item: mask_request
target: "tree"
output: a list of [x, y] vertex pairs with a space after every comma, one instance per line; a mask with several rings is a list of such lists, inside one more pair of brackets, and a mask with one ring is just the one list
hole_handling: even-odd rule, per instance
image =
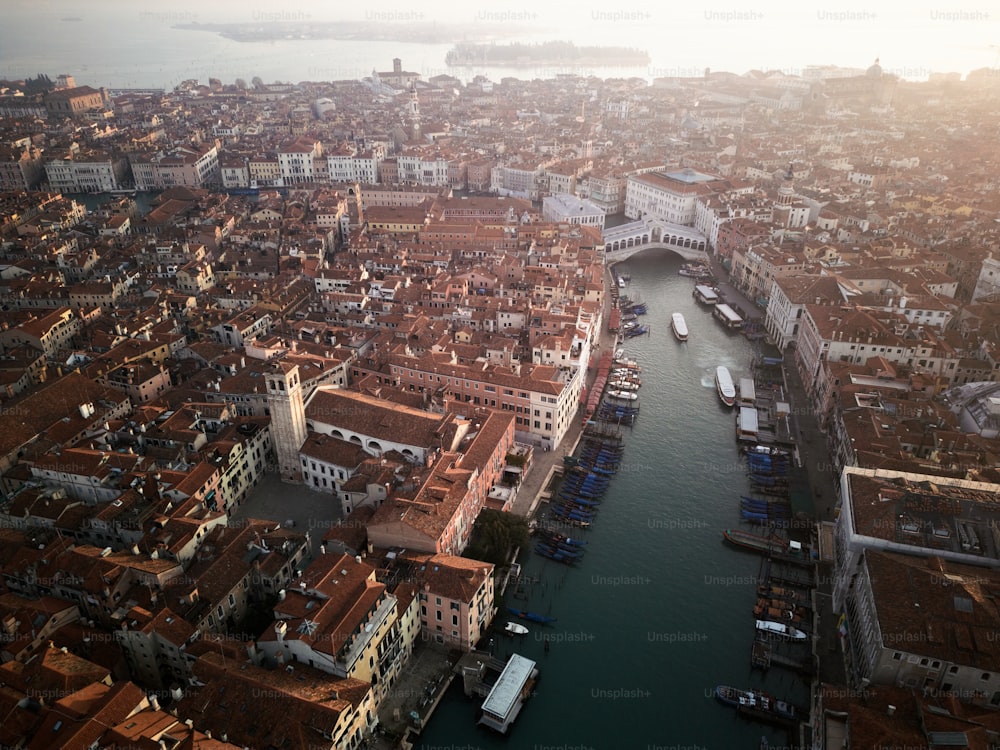
[[471, 558], [491, 562], [496, 565], [505, 565], [511, 553], [517, 548], [523, 548], [528, 544], [530, 537], [526, 519], [509, 513], [490, 509], [483, 509], [478, 516], [473, 531], [472, 537], [464, 555]]
[[262, 80], [259, 76], [254, 76], [251, 81], [252, 86], [256, 89], [260, 89], [264, 88], [264, 84]]
[[237, 89], [242, 90], [247, 90], [247, 84], [245, 80], [241, 78], [237, 78], [235, 81], [235, 85]]

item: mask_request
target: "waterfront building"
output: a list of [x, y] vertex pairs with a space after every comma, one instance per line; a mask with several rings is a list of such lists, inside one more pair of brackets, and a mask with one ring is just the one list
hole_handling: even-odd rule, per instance
[[144, 153], [131, 153], [129, 159], [136, 189], [142, 191], [162, 190], [176, 186], [199, 188], [221, 184], [218, 148], [215, 143], [176, 146], [169, 152]]
[[615, 214], [624, 212], [626, 189], [626, 176], [620, 171], [612, 169], [609, 170], [596, 170], [581, 180], [577, 190], [579, 196], [588, 200], [607, 214]]
[[783, 352], [791, 343], [797, 342], [801, 326], [805, 303], [839, 305], [845, 302], [845, 293], [836, 277], [826, 276], [804, 275], [806, 276], [781, 276], [774, 278], [765, 314], [765, 328], [771, 341]]
[[398, 484], [377, 509], [368, 523], [369, 541], [376, 546], [386, 548], [395, 547], [432, 553], [460, 555], [468, 544], [474, 524], [492, 489], [498, 483], [505, 469], [505, 458], [514, 445], [512, 415], [494, 414], [477, 423], [482, 433], [459, 445], [458, 450], [438, 452], [429, 458], [426, 467], [413, 467], [405, 480]]
[[[284, 143], [277, 149], [277, 157], [280, 175], [283, 185], [288, 186], [304, 183], [310, 183], [318, 179], [318, 173], [319, 162], [323, 157], [322, 143], [318, 140], [304, 136], [300, 136]], [[322, 171], [326, 172], [326, 163]]]
[[542, 213], [543, 220], [547, 221], [594, 226], [604, 231], [605, 212], [597, 205], [587, 200], [565, 193], [554, 194], [543, 198]]
[[851, 686], [862, 689], [870, 684], [882, 684], [959, 696], [961, 701], [987, 707], [1000, 706], [1000, 660], [990, 642], [1000, 625], [1000, 615], [994, 607], [982, 604], [982, 593], [1000, 586], [1000, 571], [956, 563], [938, 556], [916, 557], [868, 548], [861, 553], [843, 602], [842, 641]]
[[836, 555], [833, 600], [835, 609], [841, 612], [860, 567], [864, 550], [891, 551], [923, 558], [937, 557], [948, 563], [1000, 569], [1000, 552], [992, 541], [992, 531], [1000, 520], [1000, 508], [996, 501], [1000, 484], [913, 473], [845, 467], [841, 474], [842, 499], [836, 525]]
[[694, 228], [708, 238], [709, 247], [716, 249], [718, 242], [720, 227], [724, 224], [739, 218], [753, 222], [768, 223], [773, 220], [773, 205], [759, 193], [727, 193], [700, 196], [696, 202], [696, 212]]
[[753, 245], [733, 252], [730, 276], [731, 282], [749, 298], [764, 308], [768, 307], [773, 283], [780, 278], [805, 274], [807, 260], [801, 251], [786, 249], [778, 245]]
[[380, 363], [368, 358], [361, 358], [353, 367], [352, 377], [372, 374], [388, 378], [395, 386], [428, 394], [437, 394], [456, 405], [465, 404], [471, 409], [482, 406], [515, 414], [515, 428], [518, 441], [551, 449], [557, 448], [574, 418], [586, 369], [563, 366], [535, 365], [516, 363], [513, 368], [490, 363], [461, 364], [448, 352], [429, 352], [419, 357], [404, 353], [391, 354]]
[[814, 727], [812, 745], [815, 750], [837, 750], [845, 746], [871, 748], [891, 743], [900, 747], [929, 748], [949, 739], [992, 732], [980, 721], [985, 716], [989, 722], [995, 719], [996, 712], [976, 705], [962, 703], [962, 694], [957, 691], [918, 690], [887, 685], [870, 684], [862, 690], [844, 689], [843, 685], [821, 683], [815, 691], [810, 720]]
[[62, 116], [77, 117], [93, 111], [103, 109], [111, 102], [105, 89], [98, 90], [88, 86], [81, 86], [73, 88], [58, 89], [51, 92], [44, 97], [44, 104], [49, 117], [58, 117]]
[[446, 187], [451, 185], [449, 159], [442, 154], [420, 148], [407, 148], [397, 156], [397, 162], [398, 178], [401, 183], [412, 183], [417, 185]]
[[124, 156], [93, 149], [81, 149], [74, 144], [64, 155], [46, 159], [44, 165], [47, 182], [50, 190], [72, 193], [93, 193], [108, 192], [120, 189], [125, 181], [130, 175], [128, 161]]
[[736, 217], [720, 223], [716, 231], [716, 238], [715, 251], [724, 264], [731, 261], [734, 254], [739, 250], [761, 243], [766, 243], [772, 241], [772, 233], [770, 227], [753, 219]]
[[248, 163], [250, 187], [255, 188], [264, 188], [283, 187], [284, 183], [281, 174], [281, 165], [276, 153], [270, 152], [252, 157]]
[[[654, 218], [680, 225], [693, 226], [696, 220], [698, 199], [722, 191], [732, 191], [738, 189], [727, 180], [714, 175], [702, 173], [690, 168], [629, 175], [626, 186], [625, 215], [629, 219]], [[748, 183], [742, 190], [749, 192], [754, 188]]]
[[249, 188], [250, 184], [250, 174], [248, 161], [246, 157], [237, 155], [225, 155], [220, 158], [220, 166], [221, 184], [224, 189], [230, 189]]
[[407, 552], [405, 559], [411, 565], [412, 575], [419, 585], [418, 601], [422, 638], [467, 652], [472, 650], [485, 634], [492, 623], [496, 610], [494, 587], [494, 564], [447, 554], [421, 555]]

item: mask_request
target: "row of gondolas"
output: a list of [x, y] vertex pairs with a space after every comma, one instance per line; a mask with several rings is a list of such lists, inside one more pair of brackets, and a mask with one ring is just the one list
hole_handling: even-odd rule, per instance
[[754, 445], [747, 450], [745, 458], [751, 486], [751, 495], [743, 495], [740, 499], [740, 510], [742, 519], [746, 521], [776, 527], [788, 527], [791, 516], [791, 509], [789, 497], [789, 474], [791, 466], [791, 457], [789, 451], [763, 445]]
[[549, 524], [537, 528], [535, 552], [543, 557], [567, 564], [572, 564], [580, 560], [585, 554], [586, 542], [567, 533], [571, 529], [587, 529], [597, 516], [602, 501], [612, 479], [619, 469], [624, 450], [624, 443], [620, 437], [605, 435], [585, 435], [578, 455], [567, 462], [563, 478], [549, 508]]

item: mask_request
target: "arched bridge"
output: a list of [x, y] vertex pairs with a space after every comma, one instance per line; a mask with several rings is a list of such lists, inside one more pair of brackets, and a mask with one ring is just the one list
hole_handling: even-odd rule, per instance
[[632, 222], [605, 230], [603, 234], [606, 262], [610, 264], [623, 261], [640, 252], [652, 249], [661, 249], [671, 251], [689, 261], [709, 261], [707, 237], [690, 227], [670, 223], [655, 219], [646, 219]]

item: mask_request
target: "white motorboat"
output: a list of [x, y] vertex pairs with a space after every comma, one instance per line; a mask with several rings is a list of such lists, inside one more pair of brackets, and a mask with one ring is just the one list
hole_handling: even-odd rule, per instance
[[734, 406], [736, 397], [735, 387], [731, 376], [727, 368], [719, 365], [716, 369], [716, 374], [715, 378], [718, 394], [723, 403], [727, 406]]
[[609, 382], [609, 386], [613, 389], [627, 391], [637, 391], [639, 388], [639, 384], [626, 380], [617, 380]]
[[686, 341], [688, 338], [688, 331], [684, 317], [681, 313], [675, 311], [672, 316], [671, 326], [675, 336], [680, 341]]
[[506, 623], [505, 632], [509, 635], [525, 635], [529, 632], [527, 627], [518, 623], [509, 621]]
[[608, 391], [607, 394], [609, 398], [625, 401], [634, 401], [638, 399], [638, 393], [624, 390], [614, 389]]
[[793, 627], [786, 623], [767, 620], [756, 620], [756, 629], [762, 632], [792, 640], [806, 640], [808, 637], [806, 633]]

